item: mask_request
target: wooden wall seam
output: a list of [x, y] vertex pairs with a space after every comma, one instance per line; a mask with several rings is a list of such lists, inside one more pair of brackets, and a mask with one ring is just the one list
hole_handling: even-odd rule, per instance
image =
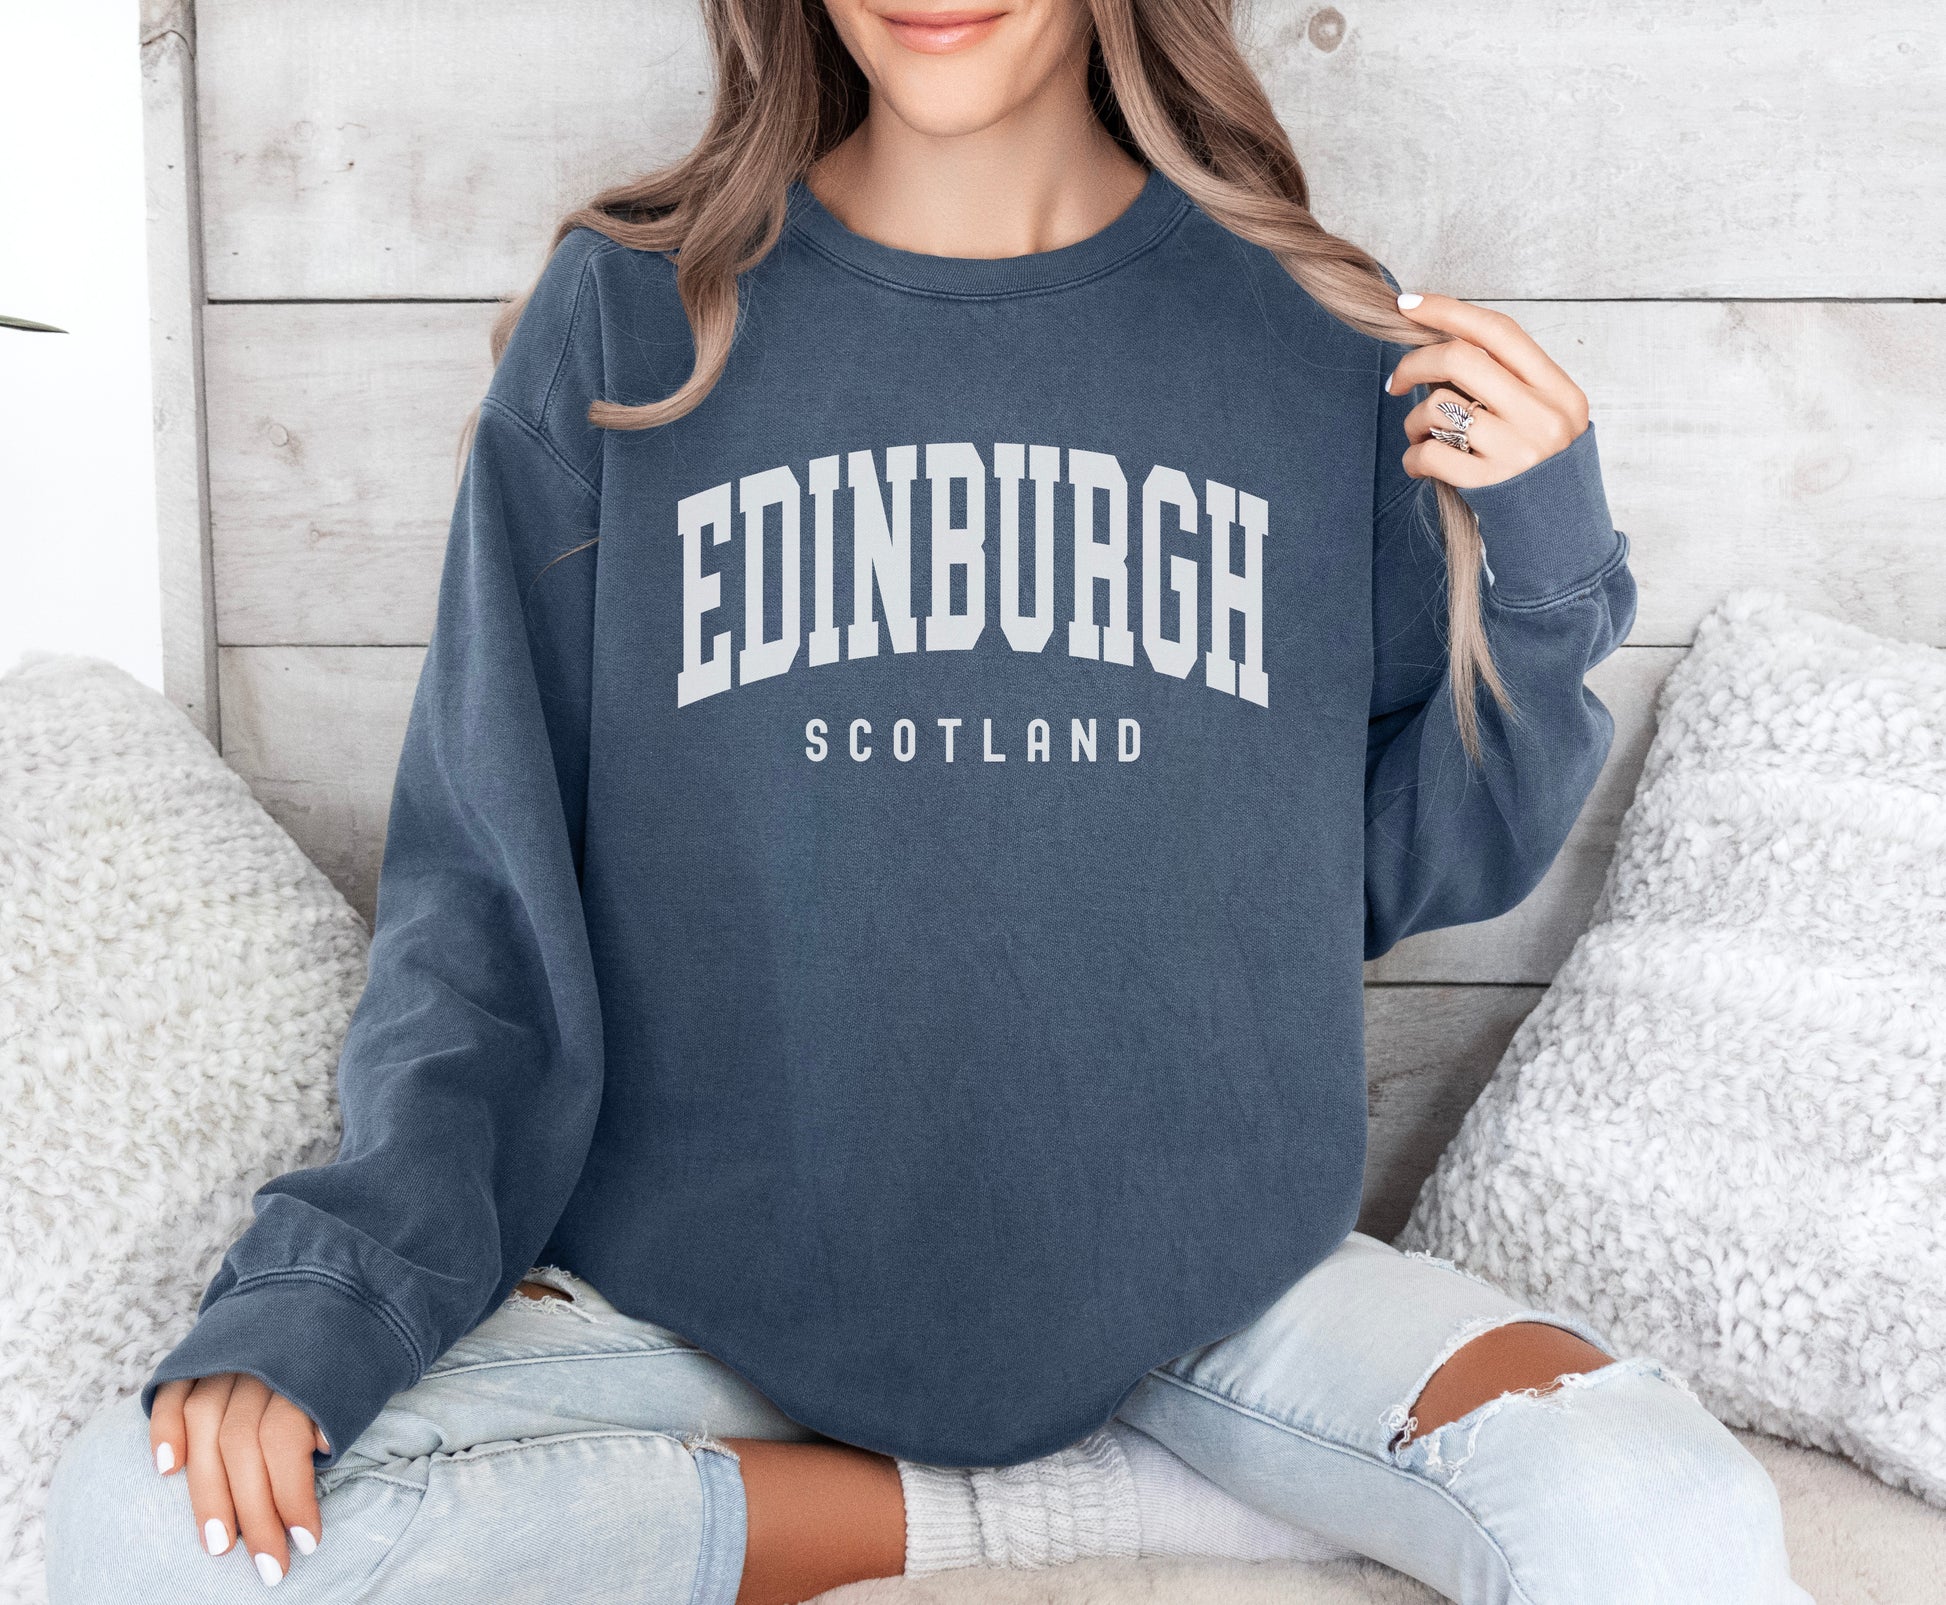
[[192, 0], [143, 0], [140, 16], [154, 461], [159, 559], [164, 694], [221, 750], [221, 719], [205, 391], [203, 247], [195, 67], [195, 21]]

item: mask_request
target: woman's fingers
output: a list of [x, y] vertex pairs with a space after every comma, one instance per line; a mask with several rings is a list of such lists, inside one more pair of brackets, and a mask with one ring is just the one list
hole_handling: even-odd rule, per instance
[[272, 1394], [258, 1432], [277, 1513], [294, 1549], [301, 1555], [312, 1553], [322, 1535], [312, 1457], [322, 1435], [302, 1409], [281, 1395]]
[[1461, 488], [1477, 488], [1513, 477], [1509, 471], [1496, 468], [1484, 459], [1437, 441], [1427, 440], [1409, 447], [1401, 459], [1408, 476], [1416, 478], [1436, 478]]
[[[1587, 396], [1512, 317], [1449, 296], [1401, 294], [1400, 309], [1416, 321], [1449, 334], [1451, 338], [1409, 350], [1385, 383], [1389, 393], [1411, 385], [1445, 386], [1408, 413], [1405, 428], [1412, 443], [1400, 459], [1409, 476], [1437, 478], [1464, 489], [1502, 482], [1569, 447], [1589, 426]], [[1478, 401], [1465, 452], [1430, 437], [1434, 427], [1450, 427], [1436, 407], [1440, 400]]]
[[[1484, 405], [1441, 386], [1406, 416], [1404, 429], [1411, 442], [1440, 445], [1458, 457], [1471, 458], [1470, 470], [1491, 469], [1483, 483], [1512, 477], [1553, 454], [1551, 443], [1536, 444], [1531, 437], [1507, 424]], [[1470, 451], [1463, 453], [1447, 443], [1434, 440], [1433, 431], [1457, 432], [1456, 421], [1442, 409], [1440, 403], [1454, 403], [1466, 408], [1472, 420], [1464, 432]], [[1419, 458], [1439, 460], [1436, 453], [1426, 452]]]
[[152, 1401], [150, 1416], [151, 1451], [159, 1473], [169, 1475], [181, 1469], [186, 1462], [187, 1449], [183, 1413], [183, 1404], [193, 1385], [190, 1380], [170, 1381], [159, 1386]]
[[151, 1414], [152, 1444], [167, 1445], [185, 1468], [194, 1518], [204, 1548], [213, 1555], [225, 1554], [240, 1536], [263, 1582], [274, 1587], [289, 1570], [291, 1550], [311, 1554], [323, 1534], [311, 1459], [315, 1449], [329, 1452], [324, 1434], [299, 1407], [251, 1375], [226, 1374], [158, 1387]]
[[1434, 389], [1427, 398], [1409, 412], [1403, 422], [1404, 431], [1410, 441], [1417, 442], [1429, 439], [1434, 429], [1453, 430], [1457, 427], [1453, 419], [1442, 410], [1440, 403], [1452, 403], [1466, 408], [1473, 420], [1467, 430], [1468, 441], [1474, 453], [1490, 458], [1517, 459], [1525, 452], [1529, 461], [1539, 461], [1539, 454], [1527, 445], [1526, 438], [1481, 402], [1471, 399], [1452, 389], [1443, 386]]
[[[1386, 383], [1388, 392], [1418, 384], [1450, 386], [1407, 415], [1407, 434], [1414, 442], [1402, 456], [1403, 467], [1414, 477], [1435, 477], [1464, 488], [1499, 482], [1568, 447], [1588, 426], [1588, 398], [1518, 323], [1507, 314], [1437, 294], [1400, 297], [1402, 312], [1453, 337], [1408, 351]], [[1441, 425], [1433, 400], [1474, 398], [1484, 405], [1467, 437], [1473, 451], [1465, 452], [1430, 438], [1431, 428]]]
[[1388, 391], [1399, 394], [1415, 384], [1453, 386], [1483, 402], [1509, 424], [1539, 439], [1559, 434], [1567, 437], [1568, 419], [1484, 349], [1460, 338], [1416, 348], [1402, 358], [1387, 384]]
[[[1480, 404], [1442, 387], [1407, 415], [1404, 428], [1413, 443], [1402, 456], [1402, 465], [1411, 477], [1436, 477], [1461, 487], [1475, 487], [1507, 479], [1533, 465], [1544, 455], [1519, 433]], [[1440, 402], [1457, 402], [1469, 409], [1473, 420], [1466, 430], [1469, 452], [1432, 438], [1432, 429], [1455, 430], [1455, 422], [1437, 407]]]
[[183, 1404], [186, 1439], [186, 1470], [192, 1509], [199, 1536], [206, 1550], [213, 1555], [226, 1553], [236, 1535], [236, 1519], [219, 1440], [228, 1399], [237, 1378], [230, 1373], [196, 1380]]
[[285, 1530], [273, 1492], [260, 1431], [272, 1396], [268, 1387], [254, 1376], [237, 1376], [229, 1397], [218, 1439], [240, 1536], [262, 1580], [271, 1586], [280, 1581], [288, 1569], [289, 1559]]
[[1587, 418], [1587, 398], [1571, 378], [1515, 319], [1505, 313], [1449, 296], [1429, 292], [1414, 299], [1409, 295], [1401, 298], [1401, 310], [1414, 321], [1438, 329], [1480, 349], [1570, 421], [1576, 435]]

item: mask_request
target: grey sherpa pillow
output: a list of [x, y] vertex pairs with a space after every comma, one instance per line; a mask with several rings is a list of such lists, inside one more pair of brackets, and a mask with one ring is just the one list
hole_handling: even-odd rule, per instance
[[1735, 592], [1707, 618], [1659, 697], [1657, 731], [1593, 919], [1423, 1189], [1399, 1243], [1445, 1255], [1523, 1297], [1587, 1317], [1623, 1347], [1652, 1352], [1678, 1370], [1723, 1420], [1846, 1454], [1890, 1483], [1946, 1505], [1946, 763], [1946, 651], [1888, 640], [1756, 590]]
[[249, 1194], [271, 1175], [328, 1156], [335, 1146], [334, 1066], [365, 972], [365, 926], [178, 709], [123, 671], [101, 659], [35, 654], [0, 679], [0, 1284], [0, 1507], [0, 1599], [41, 1599], [41, 1514], [47, 1477], [66, 1437], [110, 1398], [134, 1390], [185, 1331], [222, 1252], [249, 1218]]

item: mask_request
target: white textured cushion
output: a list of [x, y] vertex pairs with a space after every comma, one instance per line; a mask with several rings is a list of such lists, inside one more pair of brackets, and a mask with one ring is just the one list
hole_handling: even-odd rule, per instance
[[1658, 699], [1658, 728], [1593, 919], [1424, 1187], [1399, 1243], [1445, 1255], [1528, 1300], [1591, 1319], [1622, 1349], [1652, 1352], [1680, 1372], [1724, 1421], [1846, 1454], [1890, 1483], [1946, 1505], [1946, 766], [1946, 651], [1892, 641], [1794, 606], [1768, 589], [1735, 592], [1707, 617]]
[[186, 1329], [223, 1250], [248, 1220], [250, 1192], [275, 1173], [330, 1155], [337, 1138], [333, 1085], [337, 1054], [365, 976], [365, 926], [177, 708], [102, 659], [34, 654], [0, 680], [0, 1230], [0, 1599], [40, 1599], [40, 1517], [46, 1480], [61, 1443], [106, 1400], [135, 1388]]

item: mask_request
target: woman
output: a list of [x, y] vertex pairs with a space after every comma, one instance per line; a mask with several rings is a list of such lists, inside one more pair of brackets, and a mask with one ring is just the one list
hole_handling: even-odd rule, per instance
[[1772, 1486], [1735, 1439], [1649, 1358], [1609, 1356], [1596, 1330], [1352, 1231], [1364, 1153], [1361, 963], [1415, 930], [1491, 917], [1521, 900], [1551, 862], [1607, 753], [1613, 721], [1582, 679], [1628, 632], [1636, 593], [1603, 493], [1584, 394], [1514, 321], [1447, 296], [1416, 295], [1309, 216], [1301, 172], [1217, 5], [1188, 0], [710, 0], [720, 88], [712, 125], [690, 157], [573, 215], [509, 337], [476, 429], [393, 801], [368, 985], [344, 1048], [340, 1157], [270, 1183], [183, 1343], [65, 1456], [52, 1498], [54, 1601], [229, 1597], [258, 1577], [308, 1597], [794, 1601], [853, 1578], [1104, 1554], [1373, 1555], [1462, 1601], [1794, 1601]]

